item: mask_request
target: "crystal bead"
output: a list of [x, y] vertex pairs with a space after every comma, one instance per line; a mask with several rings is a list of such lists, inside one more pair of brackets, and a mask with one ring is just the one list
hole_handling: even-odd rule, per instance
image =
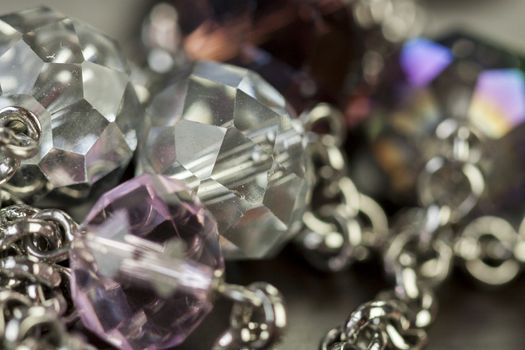
[[20, 107], [35, 115], [41, 125], [40, 150], [36, 156], [23, 162], [21, 168], [10, 183], [10, 190], [40, 206], [46, 200], [63, 196], [79, 198], [87, 196], [94, 187], [109, 187], [114, 185], [131, 159], [137, 144], [136, 128], [142, 115], [141, 108], [134, 90], [129, 82], [127, 63], [116, 43], [90, 26], [44, 7], [41, 7], [0, 16], [0, 109], [10, 106]]
[[305, 141], [303, 129], [280, 94], [256, 74], [248, 70], [232, 66], [209, 62], [197, 62], [188, 77], [169, 85], [154, 99], [147, 112], [143, 141], [138, 158], [138, 172], [158, 173], [183, 180], [191, 186], [215, 217], [218, 223], [224, 255], [229, 258], [261, 258], [275, 253], [300, 229], [300, 220], [309, 196], [310, 183], [304, 155]]
[[[525, 116], [525, 72], [522, 58], [497, 46], [485, 43], [481, 39], [455, 34], [437, 41], [420, 38], [407, 41], [400, 50], [387, 64], [383, 82], [369, 103], [372, 107], [366, 129], [370, 137], [371, 165], [375, 163], [375, 176], [366, 175], [356, 178], [359, 185], [378, 197], [386, 196], [398, 204], [414, 204], [415, 181], [425, 162], [436, 155], [436, 138], [452, 125], [470, 125], [480, 138], [469, 151], [478, 158], [487, 182], [486, 202], [501, 203], [503, 197], [512, 198], [511, 194], [523, 186], [523, 175], [525, 171], [518, 150], [523, 148], [523, 135]], [[452, 123], [443, 124], [444, 120], [452, 120]], [[502, 172], [506, 174], [504, 182], [501, 176]]]
[[302, 111], [317, 100], [333, 103], [344, 102], [347, 95], [353, 93], [356, 84], [363, 78], [369, 82], [374, 81], [382, 65], [382, 56], [396, 47], [398, 42], [410, 36], [417, 35], [422, 26], [421, 12], [414, 0], [333, 0], [329, 1], [313, 0], [306, 1], [290, 0], [269, 1], [259, 0], [248, 1], [230, 0], [218, 1], [204, 0], [170, 0], [171, 7], [164, 2], [154, 7], [145, 21], [143, 32], [146, 46], [150, 48], [148, 55], [149, 63], [157, 70], [166, 67], [167, 51], [176, 59], [184, 50], [191, 59], [223, 61], [254, 70], [280, 91], [298, 111]]
[[220, 252], [216, 223], [209, 213], [181, 182], [158, 175], [143, 175], [124, 183], [103, 195], [94, 206], [82, 225], [81, 235], [74, 240], [70, 254], [70, 265], [72, 269], [72, 293], [76, 308], [85, 326], [102, 338], [122, 349], [165, 349], [181, 343], [212, 309], [211, 291], [216, 273], [223, 271], [223, 261]]

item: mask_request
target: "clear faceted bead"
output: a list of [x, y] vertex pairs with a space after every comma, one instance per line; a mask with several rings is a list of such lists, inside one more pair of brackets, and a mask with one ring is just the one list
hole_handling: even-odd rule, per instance
[[93, 187], [104, 183], [105, 187], [113, 185], [129, 162], [137, 145], [136, 129], [142, 114], [140, 105], [134, 90], [129, 82], [127, 63], [116, 43], [90, 26], [43, 7], [0, 16], [0, 109], [9, 106], [22, 107], [36, 116], [41, 126], [40, 151], [35, 157], [23, 162], [22, 167], [11, 183], [14, 191], [23, 196], [43, 198], [47, 194], [83, 197], [89, 194]]
[[72, 270], [72, 292], [76, 307], [85, 326], [99, 336], [122, 349], [162, 349], [180, 344], [212, 309], [211, 292], [217, 271], [223, 271], [223, 261], [220, 252], [216, 223], [209, 213], [181, 182], [158, 175], [143, 175], [126, 182], [102, 196], [88, 215], [82, 226], [82, 234], [73, 243], [70, 255], [70, 263]]
[[305, 141], [302, 127], [293, 116], [283, 97], [273, 88], [256, 74], [248, 70], [232, 66], [208, 62], [197, 62], [186, 79], [181, 79], [166, 87], [153, 101], [148, 110], [143, 143], [138, 156], [139, 171], [163, 174], [183, 180], [192, 187], [217, 219], [223, 250], [228, 258], [260, 258], [274, 253], [293, 236], [300, 226], [300, 220], [308, 199], [310, 186], [304, 154]]

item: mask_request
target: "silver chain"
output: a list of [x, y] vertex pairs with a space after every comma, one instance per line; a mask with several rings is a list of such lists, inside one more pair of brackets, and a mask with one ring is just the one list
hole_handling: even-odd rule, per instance
[[485, 216], [472, 220], [462, 231], [455, 242], [454, 249], [456, 254], [460, 259], [466, 271], [477, 280], [485, 284], [497, 286], [506, 284], [514, 280], [525, 267], [525, 218], [517, 231], [510, 222], [502, 218], [493, 216]]
[[[518, 275], [525, 263], [525, 218], [517, 232], [509, 222], [501, 218], [488, 216], [474, 219], [458, 231], [465, 218], [476, 205], [485, 188], [484, 175], [479, 165], [483, 152], [483, 138], [472, 126], [453, 120], [446, 120], [436, 128], [437, 154], [430, 158], [419, 177], [417, 189], [422, 207], [408, 210], [400, 215], [391, 229], [392, 235], [388, 242], [381, 238], [385, 270], [395, 281], [395, 289], [380, 293], [375, 300], [361, 305], [342, 326], [328, 331], [320, 345], [320, 350], [415, 350], [423, 348], [427, 342], [426, 329], [433, 323], [437, 310], [437, 304], [434, 291], [450, 274], [455, 256], [459, 257], [468, 272], [475, 278], [487, 284], [498, 285], [510, 282]], [[359, 247], [347, 247], [346, 252], [355, 252]], [[349, 253], [346, 260], [350, 262], [353, 255]], [[380, 237], [385, 237], [381, 231]]]
[[[20, 201], [4, 188], [0, 188], [0, 346], [5, 350], [47, 349], [65, 349], [76, 350], [93, 349], [76, 336], [68, 333], [64, 322], [70, 322], [76, 319], [69, 296], [69, 269], [59, 264], [67, 259], [67, 250], [77, 227], [73, 220], [64, 212], [57, 210], [40, 210], [24, 205]], [[41, 130], [38, 119], [26, 109], [19, 107], [6, 107], [0, 111], [0, 184], [4, 184], [11, 179], [20, 166], [21, 161], [32, 158], [38, 151]]]
[[385, 214], [379, 204], [369, 197], [359, 192], [347, 172], [347, 162], [340, 148], [344, 140], [344, 133], [343, 118], [338, 111], [326, 104], [319, 104], [306, 114], [302, 116], [304, 125], [310, 132], [310, 143], [308, 149], [313, 165], [315, 176], [313, 191], [315, 201], [305, 213], [303, 219], [303, 231], [298, 235], [297, 242], [302, 248], [307, 259], [316, 267], [325, 270], [335, 271], [343, 269], [350, 265], [353, 261], [366, 259], [372, 252], [380, 249], [388, 239], [388, 222]]
[[38, 152], [41, 129], [40, 123], [34, 114], [21, 107], [6, 107], [0, 110], [0, 185], [10, 180], [19, 167], [22, 160], [30, 159]]
[[[49, 350], [53, 349], [74, 350], [94, 350], [95, 348], [67, 330], [67, 325], [78, 319], [69, 295], [70, 270], [66, 266], [69, 247], [78, 229], [78, 225], [64, 211], [52, 209], [40, 210], [23, 204], [7, 190], [0, 188], [0, 348], [7, 350]], [[222, 276], [217, 276], [216, 292], [234, 301], [229, 329], [217, 340], [214, 350], [231, 349], [262, 350], [271, 349], [280, 339], [287, 322], [283, 299], [277, 288], [265, 283], [255, 283], [247, 287], [225, 284]], [[37, 119], [25, 109], [17, 107], [9, 107], [0, 111], [0, 185], [4, 184], [14, 175], [22, 160], [31, 158], [38, 150], [40, 127]]]
[[279, 342], [287, 325], [287, 317], [283, 297], [277, 289], [268, 283], [256, 282], [246, 287], [221, 283], [216, 290], [221, 294], [229, 299], [234, 301], [230, 318], [230, 327], [217, 340], [212, 350], [271, 350]]
[[0, 209], [0, 315], [2, 319], [0, 330], [2, 349], [66, 349], [75, 350], [94, 349], [66, 330], [66, 324], [77, 319], [69, 295], [69, 270], [61, 265], [67, 258], [67, 251], [77, 225], [67, 214], [58, 210], [40, 210], [24, 205], [16, 205]]
[[[422, 207], [405, 211], [389, 231], [386, 215], [378, 203], [359, 192], [347, 173], [347, 162], [340, 148], [344, 139], [342, 117], [328, 105], [320, 104], [303, 117], [304, 124], [311, 133], [309, 152], [317, 175], [314, 188], [316, 203], [304, 214], [304, 228], [298, 239], [309, 261], [321, 269], [339, 270], [374, 253], [382, 253], [385, 263], [385, 268], [395, 281], [395, 288], [379, 294], [375, 300], [361, 305], [342, 326], [329, 331], [320, 346], [320, 350], [340, 350], [421, 349], [427, 342], [426, 330], [435, 318], [437, 307], [434, 291], [449, 275], [454, 257], [459, 257], [470, 274], [482, 282], [495, 285], [508, 283], [518, 275], [525, 263], [525, 219], [517, 231], [507, 220], [490, 216], [474, 219], [457, 234], [459, 223], [475, 206], [485, 187], [483, 174], [479, 167], [482, 140], [470, 126], [447, 121], [437, 127], [438, 155], [430, 158], [419, 178], [418, 193]], [[69, 245], [77, 229], [76, 223], [64, 212], [57, 210], [40, 210], [21, 204], [6, 191], [0, 191], [2, 203], [17, 203], [0, 209], [0, 329], [2, 349], [60, 349], [80, 350], [93, 348], [77, 336], [67, 331], [67, 324], [77, 319], [69, 295], [69, 270], [62, 265], [67, 259]], [[247, 287], [231, 285], [220, 282], [215, 291], [234, 301], [229, 328], [215, 343], [214, 350], [253, 349], [271, 349], [280, 338], [287, 323], [283, 299], [277, 289], [267, 283], [255, 283]], [[0, 183], [6, 183], [18, 168], [21, 161], [32, 157], [38, 150], [39, 126], [30, 113], [20, 108], [8, 108], [0, 111]]]
[[[62, 265], [67, 260], [69, 246], [78, 228], [76, 223], [66, 214], [59, 210], [40, 210], [24, 205], [16, 205], [0, 209], [0, 318], [0, 337], [3, 350], [48, 349], [81, 350], [94, 349], [77, 336], [68, 332], [66, 326], [78, 319], [69, 295], [70, 270]], [[218, 276], [215, 292], [234, 301], [229, 328], [217, 341], [214, 349], [219, 350], [235, 349], [258, 350], [271, 349], [280, 339], [287, 324], [286, 314], [282, 296], [276, 288], [267, 283], [257, 282], [247, 287], [225, 284], [222, 276]]]

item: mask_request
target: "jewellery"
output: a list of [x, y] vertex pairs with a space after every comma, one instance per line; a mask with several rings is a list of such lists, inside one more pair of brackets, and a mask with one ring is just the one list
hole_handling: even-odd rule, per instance
[[[286, 323], [286, 313], [281, 295], [273, 286], [260, 282], [244, 287], [226, 284], [223, 279], [224, 268], [215, 220], [181, 182], [157, 175], [143, 175], [123, 183], [102, 196], [80, 227], [65, 213], [57, 209], [40, 210], [23, 204], [4, 207], [9, 202], [21, 203], [14, 194], [37, 195], [37, 191], [49, 192], [57, 188], [64, 194], [76, 196], [90, 185], [125, 166], [137, 143], [137, 117], [141, 107], [128, 80], [127, 70], [116, 46], [111, 40], [86, 29], [85, 25], [46, 8], [38, 8], [0, 17], [5, 44], [0, 63], [12, 67], [21, 62], [23, 74], [32, 73], [27, 81], [0, 76], [4, 108], [1, 112], [0, 147], [2, 154], [2, 207], [0, 211], [0, 266], [2, 287], [0, 294], [2, 349], [36, 348], [93, 349], [80, 338], [67, 332], [64, 323], [73, 323], [79, 316], [85, 326], [106, 341], [122, 349], [163, 349], [181, 343], [211, 309], [213, 298], [220, 294], [234, 301], [231, 326], [218, 340], [215, 349], [266, 349], [279, 340]], [[27, 182], [15, 182], [17, 176], [24, 181], [33, 179], [24, 173], [24, 168], [42, 170], [46, 178], [26, 192], [16, 191]], [[71, 277], [72, 308], [68, 282]], [[71, 269], [65, 267], [69, 254]], [[35, 96], [23, 95], [33, 91]]]
[[[285, 313], [282, 298], [274, 287], [264, 283], [254, 284], [247, 288], [225, 284], [223, 280], [224, 267], [219, 245], [219, 237], [215, 220], [199, 201], [193, 198], [182, 183], [163, 176], [153, 175], [142, 175], [120, 185], [102, 196], [87, 216], [81, 228], [84, 232], [73, 241], [70, 256], [72, 272], [72, 292], [76, 307], [84, 325], [102, 338], [122, 349], [165, 349], [180, 344], [211, 310], [214, 296], [222, 294], [239, 303], [236, 307], [243, 311], [243, 319], [237, 319], [227, 337], [220, 338], [217, 348], [227, 348], [233, 344], [241, 344], [256, 348], [264, 348], [275, 340], [276, 336], [286, 324]], [[262, 321], [252, 318], [251, 314], [258, 308], [262, 308]], [[240, 331], [252, 333], [251, 338], [241, 337]], [[248, 322], [253, 322], [252, 329], [248, 329]]]
[[[454, 256], [476, 280], [491, 285], [502, 285], [514, 279], [521, 270], [523, 259], [521, 250], [524, 222], [517, 232], [510, 222], [500, 217], [475, 215], [474, 210], [483, 212], [484, 208], [478, 205], [479, 200], [487, 200], [492, 182], [487, 181], [495, 162], [487, 146], [498, 146], [493, 140], [500, 139], [525, 120], [525, 112], [508, 109], [508, 98], [518, 105], [525, 100], [525, 75], [520, 68], [519, 59], [490, 46], [464, 36], [454, 36], [439, 42], [417, 39], [406, 43], [399, 54], [398, 73], [390, 77], [400, 84], [386, 84], [386, 90], [396, 88], [398, 93], [391, 101], [383, 96], [382, 102], [372, 114], [377, 113], [369, 122], [373, 131], [372, 146], [378, 162], [387, 172], [391, 172], [391, 189], [398, 194], [415, 189], [422, 207], [402, 213], [392, 228], [390, 241], [382, 246], [385, 269], [395, 281], [395, 289], [379, 294], [375, 300], [359, 307], [342, 326], [329, 331], [320, 346], [320, 350], [351, 349], [421, 349], [427, 342], [426, 328], [434, 321], [437, 309], [434, 293], [435, 288], [449, 276]], [[414, 179], [411, 171], [404, 172], [407, 177], [397, 175], [404, 166], [416, 168], [424, 161], [421, 173]], [[412, 157], [391, 157], [391, 153], [410, 150]], [[510, 186], [506, 189], [499, 184], [499, 192], [512, 191]], [[423, 123], [428, 127], [414, 127], [414, 123]], [[416, 135], [427, 131], [433, 129], [433, 134]], [[353, 251], [358, 251], [360, 246], [351, 246]], [[505, 90], [505, 97], [498, 92]]]
[[[164, 2], [154, 6], [146, 18], [142, 31], [143, 42], [147, 49], [148, 66], [155, 72], [165, 72], [187, 60], [211, 60], [227, 62], [254, 70], [285, 96], [299, 113], [312, 107], [312, 101], [319, 100], [334, 103], [339, 103], [361, 91], [354, 90], [360, 81], [375, 86], [383, 65], [383, 57], [393, 51], [402, 40], [419, 34], [422, 28], [424, 15], [415, 0], [336, 0], [328, 2], [315, 0], [243, 1], [227, 0], [219, 3], [208, 0], [179, 0]], [[348, 107], [343, 108], [348, 117], [358, 118], [349, 98]]]
[[293, 112], [280, 94], [256, 74], [246, 69], [210, 62], [196, 62], [187, 76], [169, 85], [155, 97], [148, 108], [142, 145], [138, 156], [139, 172], [159, 173], [183, 180], [194, 190], [217, 220], [221, 234], [221, 245], [227, 258], [262, 258], [275, 254], [300, 230], [302, 213], [310, 197], [311, 176], [304, 154], [306, 141], [301, 123], [294, 118]]
[[[0, 294], [0, 306], [4, 316], [1, 331], [3, 348], [12, 349], [37, 344], [45, 348], [93, 349], [79, 338], [66, 332], [61, 320], [70, 324], [80, 316], [85, 326], [105, 340], [122, 349], [160, 349], [180, 344], [211, 309], [213, 295], [222, 295], [234, 301], [231, 327], [217, 342], [215, 349], [233, 349], [245, 346], [255, 349], [265, 349], [279, 339], [286, 322], [286, 315], [281, 295], [272, 285], [260, 282], [252, 284], [248, 288], [224, 283], [222, 274], [224, 268], [218, 245], [218, 236], [214, 220], [190, 194], [180, 182], [159, 176], [144, 175], [122, 184], [104, 195], [97, 203], [80, 229], [67, 214], [58, 210], [39, 210], [23, 205], [10, 206], [0, 210], [1, 248], [2, 290]], [[73, 311], [69, 297], [69, 277], [71, 273], [72, 298], [77, 308]], [[71, 270], [61, 265], [67, 258], [70, 243]]]
[[[187, 61], [183, 54], [170, 56], [169, 66], [178, 69], [156, 78], [139, 101], [145, 104], [152, 100], [145, 126], [129, 128], [140, 145], [140, 175], [106, 193], [79, 228], [67, 214], [56, 209], [36, 209], [22, 204], [20, 199], [46, 207], [51, 199], [64, 208], [72, 202], [58, 199], [57, 193], [75, 197], [96, 196], [104, 178], [123, 171], [125, 159], [93, 184], [70, 184], [58, 189], [47, 178], [35, 184], [18, 178], [40, 151], [45, 123], [52, 128], [75, 113], [78, 103], [51, 114], [47, 105], [37, 110], [8, 104], [0, 112], [0, 174], [2, 207], [0, 211], [0, 329], [2, 349], [45, 348], [87, 349], [92, 347], [69, 331], [78, 313], [87, 327], [120, 348], [162, 348], [181, 343], [209, 311], [215, 295], [224, 295], [235, 301], [230, 328], [216, 341], [215, 349], [270, 349], [279, 339], [287, 320], [280, 293], [268, 284], [256, 283], [247, 288], [225, 284], [219, 243], [231, 257], [268, 257], [292, 239], [304, 250], [306, 258], [320, 269], [339, 270], [379, 252], [383, 256], [387, 273], [395, 279], [396, 287], [360, 307], [343, 326], [329, 331], [320, 349], [420, 349], [427, 341], [426, 329], [436, 317], [436, 289], [449, 275], [455, 259], [476, 279], [496, 286], [509, 282], [522, 270], [525, 222], [517, 229], [520, 219], [504, 216], [505, 210], [493, 210], [515, 188], [492, 177], [495, 168], [513, 167], [514, 158], [501, 155], [516, 141], [522, 119], [525, 90], [523, 64], [514, 58], [496, 63], [501, 56], [485, 46], [464, 38], [437, 44], [424, 39], [411, 40], [402, 47], [397, 72], [405, 78], [403, 89], [387, 95], [402, 105], [401, 109], [372, 104], [379, 115], [367, 121], [375, 160], [395, 186], [382, 193], [413, 207], [415, 195], [421, 205], [401, 213], [389, 231], [387, 217], [380, 205], [365, 194], [359, 176], [349, 175], [344, 154], [344, 116], [350, 126], [356, 121], [344, 99], [357, 97], [325, 95], [345, 108], [343, 115], [325, 103], [307, 107], [320, 90], [301, 90], [298, 103], [302, 113], [296, 120], [281, 95], [251, 71], [217, 63]], [[83, 59], [91, 50], [73, 21], [43, 9], [8, 16], [12, 27], [28, 22], [38, 30], [28, 30], [17, 43], [38, 59], [59, 61], [76, 50], [58, 43], [58, 54], [40, 56], [35, 52], [55, 46], [55, 39], [73, 40], [77, 36]], [[394, 9], [402, 0], [351, 1], [352, 14], [362, 27], [370, 23], [387, 33]], [[383, 50], [365, 56], [365, 67], [356, 74], [366, 80], [364, 95], [391, 87], [389, 66], [383, 66]], [[445, 88], [433, 102], [448, 113], [424, 114], [431, 117], [427, 127], [417, 128], [407, 115], [418, 115], [419, 105], [406, 102], [430, 101], [429, 86]], [[387, 157], [405, 137], [416, 144], [413, 162]], [[70, 158], [57, 158], [46, 170], [60, 181], [71, 178]], [[79, 146], [74, 134], [85, 126], [78, 123], [67, 136], [51, 135], [54, 142]], [[141, 106], [135, 97], [132, 102], [118, 101], [118, 110]], [[79, 144], [94, 142], [91, 149], [97, 149], [96, 133], [90, 132]], [[467, 110], [462, 103], [475, 85], [474, 102]], [[100, 89], [100, 102], [118, 89], [111, 84], [111, 90]], [[67, 282], [72, 273], [72, 296], [77, 306], [72, 309]], [[117, 148], [112, 145], [102, 147], [111, 161]], [[163, 173], [184, 180], [190, 188], [173, 179], [146, 173]], [[208, 208], [219, 220], [220, 236]], [[93, 115], [112, 118], [94, 107]], [[125, 76], [125, 93], [134, 94]], [[376, 86], [380, 72], [388, 77]], [[313, 183], [315, 202], [308, 200]], [[65, 267], [70, 252], [72, 271]], [[59, 75], [48, 74], [51, 80], [63, 80]], [[156, 87], [168, 87], [156, 97]], [[50, 114], [44, 124], [39, 113]], [[305, 6], [315, 10], [320, 1]], [[293, 67], [293, 77], [304, 67]], [[314, 73], [313, 84], [323, 84]], [[406, 166], [408, 176], [397, 176]], [[55, 96], [52, 88], [41, 95]], [[6, 23], [0, 29], [13, 34]], [[345, 77], [343, 85], [354, 87]], [[26, 59], [15, 59], [8, 67]], [[88, 161], [91, 150], [82, 155]], [[365, 183], [374, 185], [372, 176]]]
[[348, 175], [348, 165], [341, 148], [344, 143], [345, 136], [344, 120], [341, 113], [329, 105], [320, 104], [303, 115], [308, 130], [320, 129], [325, 131], [317, 134], [309, 146], [308, 151], [311, 156], [316, 176], [313, 188], [313, 194], [316, 200], [311, 203], [303, 217], [303, 228], [295, 240], [304, 253], [306, 259], [314, 266], [323, 270], [338, 271], [343, 269], [356, 260], [363, 260], [369, 258], [372, 253], [385, 245], [389, 235], [387, 217], [380, 205], [371, 198], [359, 192], [353, 182]]
[[0, 85], [2, 89], [0, 100], [0, 112], [3, 126], [10, 126], [23, 143], [38, 143], [39, 149], [23, 156], [19, 170], [13, 176], [12, 171], [6, 177], [14, 177], [4, 187], [24, 200], [43, 206], [60, 206], [64, 202], [59, 198], [84, 198], [92, 192], [100, 192], [116, 184], [132, 157], [137, 144], [136, 132], [142, 115], [141, 108], [129, 79], [127, 63], [114, 42], [86, 24], [68, 18], [48, 8], [42, 7], [7, 15], [1, 17], [2, 55], [0, 59]]

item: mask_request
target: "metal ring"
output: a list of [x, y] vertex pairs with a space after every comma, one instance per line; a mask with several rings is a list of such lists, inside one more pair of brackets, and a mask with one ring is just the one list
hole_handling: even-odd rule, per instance
[[[426, 254], [431, 253], [435, 254], [435, 257], [427, 260], [423, 263], [416, 263], [417, 268], [416, 272], [420, 282], [428, 283], [431, 285], [435, 285], [439, 284], [449, 276], [453, 258], [453, 249], [442, 238], [436, 238], [430, 243], [429, 250]], [[417, 243], [419, 239], [417, 233], [412, 230], [405, 230], [396, 235], [388, 247], [384, 255], [385, 270], [395, 276], [400, 265], [399, 259], [402, 254], [406, 252], [407, 246], [411, 244], [415, 244], [417, 249]], [[417, 258], [420, 254], [416, 250], [413, 255]]]
[[[18, 133], [23, 133], [35, 140], [38, 140], [40, 137], [42, 128], [39, 120], [36, 115], [31, 112], [25, 108], [20, 106], [8, 106], [0, 109], [0, 125], [5, 126], [9, 126]], [[13, 123], [18, 124], [13, 127]]]
[[46, 221], [33, 218], [24, 218], [5, 224], [3, 230], [4, 235], [0, 239], [0, 250], [7, 249], [19, 241], [29, 237], [40, 236], [49, 239], [55, 237], [55, 227]]
[[[78, 229], [78, 226], [72, 218], [63, 211], [54, 209], [47, 209], [39, 212], [34, 215], [35, 219], [54, 224], [56, 225], [55, 234], [54, 234], [56, 249], [47, 251], [43, 251], [36, 246], [33, 240], [29, 239], [27, 242], [27, 250], [29, 254], [45, 261], [57, 262], [65, 260], [68, 258], [69, 243], [73, 240]], [[64, 238], [66, 242], [62, 242]]]
[[[310, 145], [307, 149], [314, 165], [319, 169], [317, 177], [328, 181], [332, 181], [337, 178], [346, 174], [346, 166], [347, 164], [345, 156], [339, 147], [332, 146], [328, 146], [319, 142]], [[327, 168], [331, 172], [326, 172]]]
[[319, 103], [300, 117], [306, 130], [315, 132], [315, 126], [324, 123], [328, 123], [329, 130], [325, 133], [320, 132], [320, 136], [322, 139], [322, 143], [338, 147], [341, 146], [346, 136], [346, 129], [343, 123], [344, 118], [341, 112], [330, 104], [324, 103]]
[[329, 205], [322, 209], [327, 212], [326, 219], [319, 218], [313, 213], [307, 211], [303, 220], [305, 228], [298, 238], [303, 250], [305, 256], [312, 265], [322, 270], [329, 271], [339, 271], [345, 268], [353, 261], [355, 248], [361, 246], [362, 242], [362, 234], [361, 227], [355, 219], [347, 217], [337, 206]]
[[417, 329], [411, 329], [412, 325], [403, 312], [402, 308], [397, 301], [386, 301], [380, 300], [366, 303], [362, 305], [353, 313], [345, 324], [344, 331], [346, 338], [352, 344], [357, 343], [361, 334], [367, 329], [371, 328], [382, 331], [387, 339], [386, 344], [394, 349], [420, 349], [427, 341], [427, 336], [425, 331]]
[[32, 158], [38, 152], [41, 129], [40, 123], [37, 117], [26, 109], [22, 107], [14, 106], [9, 106], [0, 110], [0, 148], [2, 155], [0, 158], [0, 184], [4, 183], [10, 180], [20, 166], [21, 160]]
[[0, 260], [0, 266], [1, 270], [0, 273], [8, 277], [20, 279], [21, 278], [42, 284], [50, 288], [55, 288], [59, 286], [62, 280], [61, 275], [53, 266], [45, 263], [32, 261], [29, 257], [18, 256], [16, 257], [8, 257]]
[[[464, 259], [466, 269], [473, 277], [482, 282], [491, 285], [500, 285], [505, 284], [511, 281], [519, 274], [520, 266], [514, 257], [514, 249], [518, 239], [518, 235], [512, 226], [505, 220], [499, 217], [485, 216], [473, 220], [463, 231], [456, 245], [456, 252], [460, 257]], [[484, 259], [483, 255], [486, 253], [480, 245], [480, 240], [484, 237], [491, 237], [497, 241], [510, 255], [507, 259], [500, 259], [498, 266], [489, 265]]]
[[250, 291], [256, 294], [261, 303], [260, 306], [255, 306], [251, 303], [239, 302], [235, 302], [232, 308], [231, 318], [230, 322], [231, 326], [216, 342], [213, 348], [215, 350], [260, 349], [268, 349], [274, 344], [279, 341], [287, 324], [287, 318], [283, 299], [279, 291], [271, 285], [266, 283], [258, 282], [252, 284], [247, 287]]
[[435, 135], [441, 142], [446, 141], [445, 145], [450, 147], [442, 152], [449, 158], [454, 160], [476, 164], [481, 160], [483, 148], [481, 147], [485, 144], [485, 139], [482, 132], [479, 130], [472, 124], [457, 118], [449, 118], [442, 121], [436, 128]]
[[[467, 215], [477, 204], [479, 199], [485, 188], [485, 182], [483, 174], [479, 168], [474, 163], [456, 161], [441, 157], [434, 157], [427, 162], [423, 171], [419, 176], [417, 185], [419, 198], [423, 206], [437, 205], [442, 207], [446, 207], [450, 213], [451, 221], [455, 222]], [[469, 186], [467, 195], [457, 203], [452, 203], [447, 199], [437, 198], [433, 190], [433, 183], [437, 180], [436, 176], [442, 171], [449, 171], [456, 175], [461, 176]], [[458, 193], [457, 189], [446, 191], [449, 196]]]

